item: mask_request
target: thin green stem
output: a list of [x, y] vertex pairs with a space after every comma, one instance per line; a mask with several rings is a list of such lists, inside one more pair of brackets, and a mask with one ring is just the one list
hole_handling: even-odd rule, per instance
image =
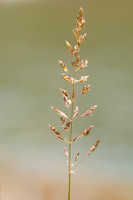
[[[74, 88], [75, 84], [73, 84], [73, 88], [72, 99], [72, 105], [71, 114], [70, 127], [71, 127], [69, 137], [69, 168], [68, 166], [69, 172], [69, 178], [68, 193], [68, 200], [71, 200], [71, 141], [72, 133], [73, 119], [74, 105]], [[74, 80], [76, 77], [76, 69], [74, 72]]]

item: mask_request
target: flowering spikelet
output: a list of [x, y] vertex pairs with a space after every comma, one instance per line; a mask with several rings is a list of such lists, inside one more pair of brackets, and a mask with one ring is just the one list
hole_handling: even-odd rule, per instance
[[66, 45], [68, 46], [69, 50], [72, 55], [74, 54], [74, 51], [72, 47], [68, 41], [66, 41]]
[[71, 141], [71, 142], [75, 142], [78, 138], [79, 137], [74, 137]]
[[84, 114], [80, 115], [80, 117], [87, 116], [87, 115], [91, 115], [93, 110], [95, 110], [97, 107], [97, 105], [94, 106], [87, 110]]
[[65, 75], [65, 73], [62, 73], [62, 78], [67, 81], [70, 82], [70, 76]]
[[68, 109], [69, 108], [72, 102], [69, 98], [68, 101], [66, 98], [66, 102], [65, 105]]
[[72, 142], [76, 141], [77, 139], [83, 137], [83, 136], [87, 136], [90, 132], [93, 127], [93, 125], [92, 125], [80, 135], [78, 137], [74, 137], [72, 140]]
[[81, 45], [84, 41], [86, 37], [87, 33], [85, 33], [85, 34], [78, 37], [77, 41], [79, 46], [80, 46], [80, 43]]
[[81, 79], [77, 81], [79, 82], [83, 82], [88, 80], [86, 79], [90, 76], [83, 76], [80, 78]]
[[67, 122], [65, 125], [64, 129], [67, 130], [68, 130], [68, 129], [70, 126], [70, 122]]
[[68, 120], [68, 116], [64, 113], [61, 111], [57, 109], [53, 106], [50, 107], [54, 110], [55, 110], [56, 113], [63, 117], [67, 118]]
[[60, 119], [62, 123], [63, 128], [65, 126], [66, 118], [65, 120], [62, 116]]
[[59, 64], [61, 65], [65, 72], [67, 72], [69, 75], [68, 69], [65, 64], [61, 61], [59, 59]]
[[87, 59], [83, 60], [82, 60], [79, 67], [75, 70], [77, 71], [80, 70], [86, 67], [87, 67], [88, 61]]
[[65, 145], [64, 147], [64, 151], [66, 159], [67, 167], [68, 165], [68, 153]]
[[78, 106], [76, 106], [74, 112], [73, 118], [74, 118], [79, 114], [78, 110]]
[[63, 93], [61, 94], [66, 95], [64, 96], [69, 97], [66, 90], [62, 89], [59, 90]]
[[87, 156], [96, 149], [100, 142], [100, 140], [96, 140], [98, 141], [91, 147], [89, 151], [86, 155]]
[[82, 133], [83, 136], [87, 136], [90, 132], [90, 131], [93, 127], [93, 126], [92, 124], [89, 128]]
[[62, 140], [66, 140], [60, 135], [57, 135], [56, 137]]
[[88, 86], [84, 86], [82, 91], [81, 94], [84, 94], [90, 91], [90, 85], [86, 85]]
[[56, 128], [51, 125], [49, 125], [49, 127], [56, 135], [60, 135], [60, 134]]
[[79, 153], [77, 153], [77, 154], [72, 165], [73, 168], [79, 156]]

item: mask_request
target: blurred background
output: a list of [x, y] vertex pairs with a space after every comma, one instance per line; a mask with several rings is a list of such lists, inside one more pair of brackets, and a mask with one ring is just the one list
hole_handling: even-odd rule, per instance
[[[67, 199], [67, 168], [63, 148], [65, 143], [57, 139], [53, 133], [49, 130], [48, 123], [56, 127], [61, 131], [61, 125], [58, 116], [50, 107], [52, 105], [67, 113], [59, 88], [69, 89], [70, 84], [61, 79], [62, 70], [58, 63], [59, 59], [64, 61], [69, 67], [73, 58], [69, 53], [64, 40], [68, 40], [73, 46], [76, 42], [72, 32], [72, 30], [75, 26], [79, 8], [82, 6], [84, 10], [84, 16], [87, 21], [83, 32], [87, 32], [87, 37], [81, 48], [80, 54], [82, 59], [89, 58], [89, 63], [88, 67], [79, 73], [79, 76], [89, 74], [90, 77], [87, 83], [91, 85], [91, 92], [79, 98], [75, 105], [78, 105], [80, 113], [86, 111], [89, 107], [97, 104], [98, 108], [93, 112], [93, 116], [84, 118], [75, 122], [74, 127], [74, 136], [80, 134], [92, 124], [94, 124], [94, 128], [89, 136], [78, 141], [73, 144], [73, 160], [78, 151], [83, 156], [96, 141], [98, 139], [102, 140], [97, 150], [93, 153], [78, 166], [75, 171], [76, 175], [72, 177], [72, 199], [81, 200], [133, 200], [133, 194], [133, 114], [133, 64], [132, 60], [133, 54], [133, 0], [86, 0], [46, 0], [42, 1], [36, 0], [0, 0], [0, 114], [0, 174], [1, 200], [56, 200]], [[76, 89], [80, 91], [83, 85]]]

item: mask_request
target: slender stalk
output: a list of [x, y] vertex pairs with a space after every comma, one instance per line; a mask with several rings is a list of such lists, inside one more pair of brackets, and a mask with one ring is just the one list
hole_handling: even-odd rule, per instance
[[[72, 99], [72, 103], [71, 116], [70, 125], [71, 127], [69, 137], [69, 178], [68, 193], [68, 200], [72, 199], [71, 198], [71, 141], [72, 133], [73, 119], [74, 105], [74, 92], [75, 86], [74, 88], [75, 84], [73, 84], [73, 88]], [[76, 69], [74, 72], [74, 80], [76, 77]]]

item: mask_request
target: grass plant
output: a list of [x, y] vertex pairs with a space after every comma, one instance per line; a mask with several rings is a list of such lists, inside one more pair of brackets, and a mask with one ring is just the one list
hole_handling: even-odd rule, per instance
[[67, 148], [65, 146], [64, 149], [65, 155], [68, 167], [68, 200], [71, 200], [71, 176], [73, 172], [74, 174], [74, 170], [80, 162], [94, 151], [97, 147], [100, 141], [101, 140], [97, 140], [96, 142], [83, 157], [78, 163], [77, 161], [79, 156], [78, 152], [73, 162], [71, 158], [72, 154], [71, 149], [72, 144], [78, 139], [85, 137], [90, 134], [91, 130], [93, 127], [93, 125], [91, 125], [78, 136], [77, 136], [73, 138], [73, 123], [79, 118], [85, 117], [91, 115], [92, 115], [92, 111], [96, 109], [97, 106], [95, 105], [87, 109], [83, 114], [79, 114], [78, 106], [74, 107], [76, 105], [74, 105], [77, 99], [80, 95], [84, 95], [90, 91], [90, 85], [84, 85], [81, 92], [77, 95], [75, 91], [75, 86], [79, 83], [81, 84], [87, 81], [88, 77], [89, 76], [83, 76], [79, 79], [76, 78], [77, 73], [87, 67], [88, 61], [87, 59], [83, 60], [80, 59], [79, 53], [81, 44], [83, 43], [86, 37], [87, 33], [81, 35], [81, 32], [83, 28], [85, 23], [85, 19], [83, 17], [83, 11], [82, 6], [79, 10], [79, 13], [77, 17], [77, 22], [76, 26], [73, 30], [74, 35], [76, 39], [76, 44], [73, 48], [67, 40], [66, 43], [70, 53], [72, 54], [74, 59], [71, 63], [73, 70], [73, 76], [70, 75], [68, 67], [61, 61], [59, 59], [59, 63], [62, 68], [63, 68], [64, 72], [63, 74], [62, 72], [62, 78], [66, 81], [70, 83], [72, 87], [72, 93], [70, 96], [67, 91], [67, 90], [61, 88], [60, 90], [63, 96], [63, 98], [65, 102], [65, 106], [69, 109], [70, 113], [71, 114], [67, 115], [53, 106], [50, 107], [60, 116], [62, 127], [66, 132], [66, 136], [64, 137], [54, 126], [50, 125], [49, 124], [49, 128], [56, 134], [56, 137], [68, 143], [68, 151], [67, 153]]

